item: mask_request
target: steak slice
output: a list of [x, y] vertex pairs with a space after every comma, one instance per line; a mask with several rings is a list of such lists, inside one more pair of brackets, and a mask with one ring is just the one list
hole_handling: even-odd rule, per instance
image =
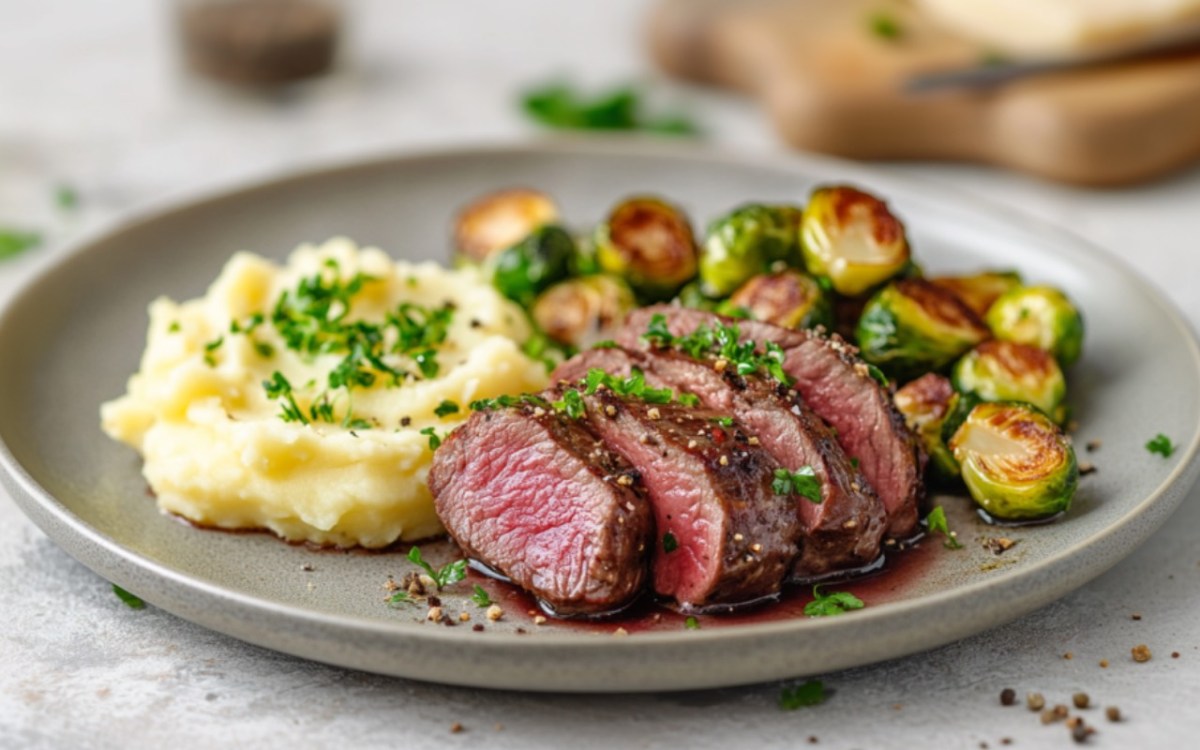
[[466, 555], [498, 571], [539, 599], [547, 610], [557, 615], [601, 615], [623, 608], [645, 588], [654, 517], [628, 462], [605, 448], [582, 422], [529, 404], [500, 410], [476, 412], [436, 450], [428, 479], [439, 518]]
[[840, 571], [864, 568], [878, 560], [887, 523], [885, 508], [872, 487], [837, 442], [833, 432], [807, 406], [796, 390], [756, 377], [741, 377], [728, 370], [719, 374], [710, 364], [673, 351], [637, 352], [614, 348], [584, 351], [559, 366], [553, 377], [576, 382], [594, 367], [619, 376], [628, 375], [635, 366], [643, 371], [649, 384], [695, 394], [706, 408], [730, 416], [747, 429], [773, 457], [777, 466], [793, 471], [810, 465], [821, 484], [821, 504], [794, 496], [803, 532], [799, 555], [792, 572], [794, 578], [810, 580]]
[[774, 494], [772, 487], [774, 461], [739, 428], [726, 428], [716, 423], [717, 412], [671, 404], [650, 405], [635, 399], [623, 400], [606, 389], [584, 398], [589, 423], [597, 434], [636, 468], [655, 513], [656, 532], [652, 565], [655, 592], [675, 598], [685, 611], [752, 602], [777, 594], [797, 554], [798, 521], [793, 498]]
[[856, 349], [840, 338], [802, 330], [791, 330], [755, 321], [735, 320], [699, 310], [664, 305], [633, 310], [617, 337], [618, 344], [630, 348], [650, 348], [642, 338], [655, 314], [664, 316], [669, 331], [677, 336], [690, 334], [702, 325], [738, 325], [742, 339], [777, 343], [785, 352], [784, 370], [795, 380], [794, 386], [811, 409], [837, 431], [837, 439], [847, 455], [859, 459], [861, 470], [884, 503], [888, 516], [887, 535], [903, 539], [917, 532], [918, 503], [923, 495], [924, 454], [886, 390], [871, 378], [869, 368], [856, 355]]

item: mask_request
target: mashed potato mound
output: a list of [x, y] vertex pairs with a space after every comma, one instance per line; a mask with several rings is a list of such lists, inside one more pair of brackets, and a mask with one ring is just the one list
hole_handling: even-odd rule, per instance
[[[425, 479], [432, 459], [431, 444], [467, 417], [471, 400], [542, 389], [548, 381], [544, 365], [522, 354], [521, 344], [530, 334], [524, 312], [498, 294], [477, 270], [447, 270], [435, 264], [396, 263], [380, 251], [337, 238], [319, 246], [300, 246], [283, 267], [249, 252], [234, 255], [203, 298], [178, 303], [162, 297], [150, 304], [148, 340], [139, 371], [128, 380], [128, 393], [100, 407], [104, 432], [138, 450], [144, 458], [144, 473], [162, 509], [202, 525], [228, 529], [269, 529], [289, 541], [376, 548], [401, 540], [415, 540], [442, 532]], [[427, 326], [394, 324], [399, 310], [419, 323], [433, 317], [444, 323], [445, 335], [420, 340]], [[382, 332], [377, 365], [362, 355], [371, 331]], [[329, 381], [331, 372], [350, 373], [354, 383], [348, 388]], [[365, 336], [346, 338], [347, 331], [369, 331]]]

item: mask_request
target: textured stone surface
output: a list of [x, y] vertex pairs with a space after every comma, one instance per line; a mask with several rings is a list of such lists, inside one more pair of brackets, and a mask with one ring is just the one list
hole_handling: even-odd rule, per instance
[[[1118, 567], [1074, 594], [1020, 621], [930, 653], [823, 677], [833, 696], [821, 708], [784, 712], [775, 705], [781, 684], [697, 693], [638, 696], [551, 696], [450, 688], [344, 671], [250, 647], [150, 608], [131, 611], [111, 594], [109, 585], [54, 546], [6, 498], [0, 497], [0, 613], [0, 748], [247, 745], [446, 747], [796, 747], [815, 735], [823, 747], [998, 747], [1005, 736], [1017, 747], [1065, 747], [1071, 743], [1063, 725], [1044, 726], [1024, 707], [1000, 708], [999, 690], [1041, 691], [1052, 705], [1083, 689], [1097, 706], [1119, 705], [1129, 721], [1111, 726], [1098, 708], [1087, 711], [1096, 746], [1187, 747], [1200, 727], [1200, 639], [1193, 624], [1200, 618], [1200, 493], [1195, 492], [1164, 529]], [[519, 88], [561, 72], [596, 85], [649, 75], [635, 35], [643, 3], [459, 2], [356, 2], [349, 60], [336, 76], [269, 101], [221, 90], [183, 76], [174, 65], [166, 7], [148, 0], [118, 4], [0, 1], [0, 26], [10, 29], [0, 55], [0, 224], [43, 228], [48, 245], [0, 265], [0, 299], [65, 243], [158, 201], [307, 163], [416, 145], [527, 136], [532, 132], [511, 104]], [[999, 201], [1073, 229], [1131, 261], [1185, 312], [1194, 327], [1200, 322], [1200, 255], [1195, 252], [1200, 171], [1136, 190], [1096, 192], [1062, 188], [977, 167], [886, 166]], [[772, 136], [750, 107], [724, 95], [663, 88], [694, 111], [719, 145], [758, 150], [773, 148]], [[64, 181], [80, 191], [81, 208], [67, 215], [54, 208], [53, 188]], [[1153, 650], [1151, 662], [1133, 663], [1129, 649], [1144, 642]]]

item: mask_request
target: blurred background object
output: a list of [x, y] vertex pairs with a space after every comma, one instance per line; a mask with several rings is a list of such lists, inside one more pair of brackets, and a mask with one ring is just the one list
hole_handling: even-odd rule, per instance
[[1070, 69], [1056, 69], [987, 88], [962, 87], [916, 92], [909, 87], [912, 79], [932, 72], [981, 70], [1007, 62], [1014, 51], [1066, 56], [1103, 51], [1105, 43], [1126, 45], [1181, 31], [1177, 26], [1200, 11], [1198, 0], [1064, 0], [1060, 2], [980, 0], [791, 0], [787, 2], [661, 0], [651, 22], [650, 45], [663, 69], [680, 78], [740, 90], [758, 99], [785, 140], [797, 148], [863, 159], [947, 159], [994, 163], [1056, 180], [1087, 185], [1116, 185], [1151, 179], [1180, 169], [1200, 158], [1200, 38], [1189, 49]]

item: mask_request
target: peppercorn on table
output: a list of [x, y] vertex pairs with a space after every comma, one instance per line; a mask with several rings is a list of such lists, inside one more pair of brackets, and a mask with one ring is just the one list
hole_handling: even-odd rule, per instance
[[[150, 607], [131, 609], [103, 580], [48, 540], [0, 490], [0, 581], [6, 600], [0, 662], [0, 747], [259, 746], [395, 745], [401, 747], [797, 747], [1065, 747], [1076, 730], [1060, 714], [1083, 717], [1096, 746], [1185, 747], [1200, 727], [1200, 642], [1194, 624], [1200, 617], [1200, 492], [1198, 487], [1171, 520], [1141, 549], [1087, 586], [1024, 618], [948, 646], [877, 665], [822, 675], [824, 702], [815, 706], [806, 680], [688, 693], [589, 696], [487, 691], [421, 683], [328, 667], [248, 645]], [[633, 0], [593, 5], [536, 2], [427, 4], [349, 3], [342, 59], [332, 75], [286, 91], [250, 93], [222, 88], [186, 72], [175, 56], [168, 10], [148, 0], [113, 7], [56, 1], [37, 4], [0, 3], [0, 23], [23, 30], [0, 47], [0, 223], [8, 234], [0, 248], [35, 245], [0, 261], [0, 302], [71, 243], [169, 194], [179, 198], [311, 163], [433, 145], [531, 137], [537, 132], [515, 105], [522, 91], [563, 71], [590, 87], [651, 76], [638, 33], [650, 4]], [[1200, 201], [1200, 170], [1132, 190], [1101, 192], [1067, 188], [980, 167], [885, 164], [883, 171], [908, 174], [1066, 226], [1129, 262], [1198, 327], [1200, 258], [1194, 251]], [[781, 147], [752, 105], [719, 93], [651, 85], [672, 106], [687, 111], [716, 145], [772, 154]], [[1103, 472], [1103, 446], [1092, 459]]]

